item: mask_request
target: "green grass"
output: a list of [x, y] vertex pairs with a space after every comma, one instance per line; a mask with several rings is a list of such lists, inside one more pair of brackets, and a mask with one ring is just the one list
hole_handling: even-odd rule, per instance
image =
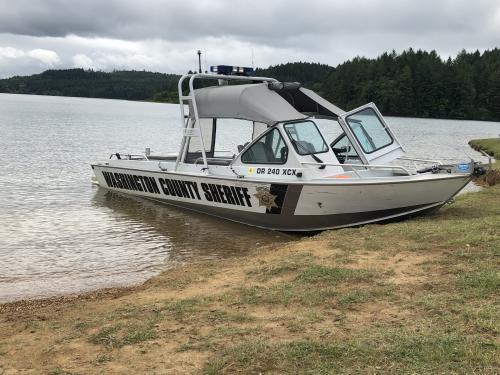
[[465, 289], [466, 292], [471, 293], [483, 297], [492, 296], [500, 292], [500, 271], [497, 267], [497, 269], [485, 270], [478, 272], [471, 272], [460, 275], [458, 277], [457, 283], [460, 288]]
[[498, 160], [492, 163], [491, 168], [486, 174], [475, 179], [476, 183], [482, 186], [492, 186], [500, 184], [500, 138], [492, 138], [488, 139], [483, 139], [471, 140], [469, 143], [470, 146], [475, 149], [483, 152]]
[[96, 357], [95, 362], [96, 364], [101, 365], [106, 364], [104, 363], [110, 362], [113, 358], [108, 354], [100, 354]]
[[121, 327], [120, 325], [114, 325], [102, 328], [100, 331], [95, 334], [90, 336], [89, 341], [94, 344], [98, 344], [103, 345], [109, 347], [116, 347], [121, 346], [121, 341], [118, 336], [118, 332], [120, 331]]
[[344, 282], [352, 282], [369, 281], [374, 275], [374, 271], [354, 269], [334, 267], [330, 267], [319, 265], [311, 265], [299, 274], [296, 279], [298, 281], [308, 283], [326, 283], [333, 285]]
[[123, 345], [131, 345], [150, 340], [155, 339], [157, 336], [155, 331], [148, 325], [144, 326], [138, 325], [140, 326], [136, 326], [128, 327], [125, 333], [125, 335], [122, 341]]
[[340, 305], [345, 306], [361, 303], [365, 302], [369, 300], [371, 296], [367, 291], [358, 290], [354, 290], [347, 293], [341, 297], [339, 301]]
[[[308, 307], [326, 304], [337, 304], [336, 299], [340, 294], [339, 287], [342, 283], [351, 286], [371, 282], [376, 274], [382, 279], [384, 276], [372, 270], [356, 269], [352, 269], [337, 267], [332, 267], [316, 264], [312, 264], [303, 267], [300, 271], [296, 272], [292, 280], [281, 282], [275, 282], [270, 285], [251, 285], [239, 287], [236, 295], [226, 296], [225, 301], [234, 305], [277, 305], [288, 306], [291, 304], [296, 304]], [[346, 303], [345, 300], [339, 303]]]
[[218, 309], [214, 309], [216, 310], [211, 310], [205, 314], [205, 319], [212, 322], [219, 323], [237, 323], [250, 322], [254, 320], [252, 317], [244, 313], [233, 313]]
[[495, 158], [496, 159], [500, 159], [500, 138], [490, 138], [488, 139], [478, 139], [472, 140], [468, 143], [472, 148], [479, 151], [480, 150]]
[[339, 341], [310, 339], [289, 341], [284, 343], [258, 340], [250, 340], [231, 347], [222, 352], [215, 360], [208, 362], [204, 369], [204, 373], [209, 375], [237, 373], [251, 374], [258, 373], [285, 374], [333, 374], [386, 373], [395, 374], [458, 373], [472, 373], [495, 374], [498, 361], [495, 357], [498, 346], [491, 340], [478, 340], [461, 334], [442, 332], [430, 332], [420, 333], [400, 329], [383, 333], [374, 340], [360, 339]]
[[163, 308], [163, 310], [172, 314], [178, 320], [182, 320], [187, 319], [191, 316], [199, 312], [206, 304], [210, 302], [210, 298], [200, 297], [194, 297], [192, 298], [172, 301], [168, 301]]
[[273, 278], [279, 277], [291, 274], [309, 265], [318, 260], [309, 253], [301, 253], [299, 254], [294, 254], [289, 257], [278, 262], [273, 262], [272, 264], [268, 264], [252, 269], [247, 272], [247, 275], [253, 278], [257, 278], [262, 281], [267, 281]]
[[137, 322], [139, 323], [118, 324], [102, 328], [97, 333], [90, 336], [89, 341], [94, 344], [102, 345], [109, 348], [118, 348], [127, 345], [132, 345], [157, 338], [157, 335], [153, 328], [152, 322], [145, 322], [147, 323]]

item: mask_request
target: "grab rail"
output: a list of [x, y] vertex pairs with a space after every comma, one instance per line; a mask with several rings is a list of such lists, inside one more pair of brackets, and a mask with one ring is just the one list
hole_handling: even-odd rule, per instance
[[[208, 163], [208, 161], [213, 161], [218, 162], [216, 161], [224, 162], [228, 162], [228, 165], [233, 159], [233, 158], [215, 157], [212, 158], [208, 157], [206, 159]], [[201, 162], [203, 162], [203, 158], [201, 157], [199, 157], [195, 159], [194, 164], [196, 166]]]
[[109, 159], [111, 159], [114, 157], [119, 160], [145, 160], [149, 161], [149, 159], [147, 155], [145, 154], [126, 154], [114, 153], [110, 155]]
[[400, 160], [415, 161], [420, 162], [433, 163], [441, 165], [443, 164], [441, 161], [437, 160], [431, 160], [415, 158], [400, 157], [396, 159]]
[[356, 164], [351, 164], [329, 163], [325, 163], [305, 162], [301, 162], [301, 164], [306, 165], [329, 166], [337, 166], [346, 167], [344, 166], [352, 167], [353, 172], [360, 178], [364, 178], [356, 171], [355, 167], [360, 167], [370, 169], [393, 169], [400, 170], [407, 174], [409, 176], [413, 175], [406, 168], [401, 166], [383, 165], [378, 165]]

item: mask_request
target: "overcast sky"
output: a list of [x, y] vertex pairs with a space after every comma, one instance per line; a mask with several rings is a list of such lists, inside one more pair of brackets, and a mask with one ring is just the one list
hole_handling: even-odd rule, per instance
[[500, 0], [284, 0], [195, 0], [0, 0], [0, 77], [37, 73], [50, 68], [82, 67], [102, 70], [131, 69], [181, 73], [197, 67], [196, 49], [204, 51], [203, 65], [226, 64], [251, 65], [253, 56], [255, 66], [263, 67], [289, 61], [303, 61], [318, 62], [334, 65], [357, 56], [373, 57], [393, 49], [399, 52], [410, 47], [428, 50], [435, 49], [442, 57], [455, 56], [461, 49], [482, 51], [500, 46]]

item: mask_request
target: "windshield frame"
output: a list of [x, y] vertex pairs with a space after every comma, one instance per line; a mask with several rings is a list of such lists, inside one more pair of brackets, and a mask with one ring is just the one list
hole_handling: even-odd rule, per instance
[[[365, 107], [353, 113], [352, 113], [345, 117], [345, 122], [350, 131], [365, 154], [372, 154], [393, 144], [395, 140], [391, 132], [387, 127], [384, 121], [380, 117], [377, 112], [371, 107]], [[381, 125], [387, 135], [390, 139], [390, 142], [383, 145], [370, 151], [366, 150], [363, 143], [358, 137], [353, 127], [349, 121], [349, 118], [358, 114], [369, 109], [375, 116]], [[368, 141], [373, 144], [373, 140], [371, 136], [368, 131], [364, 127], [361, 121], [352, 121], [359, 124], [361, 131], [365, 134]]]
[[[283, 128], [298, 155], [305, 156], [309, 155], [313, 155], [325, 153], [330, 151], [330, 149], [329, 145], [324, 138], [323, 135], [314, 121], [306, 119], [305, 120], [301, 120], [291, 121], [284, 123], [283, 124]], [[307, 122], [312, 123], [314, 126], [317, 132], [321, 138], [325, 147], [325, 151], [316, 152], [304, 153], [300, 152], [297, 146], [297, 142], [293, 139], [288, 129], [287, 130], [287, 125], [290, 125], [300, 123], [305, 123]]]

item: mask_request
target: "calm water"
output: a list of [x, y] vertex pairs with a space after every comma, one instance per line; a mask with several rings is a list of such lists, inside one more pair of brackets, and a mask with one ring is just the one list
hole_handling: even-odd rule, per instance
[[[177, 150], [181, 132], [176, 105], [106, 100], [0, 94], [0, 218], [0, 301], [83, 291], [97, 288], [138, 283], [174, 264], [195, 259], [214, 259], [244, 253], [257, 245], [289, 241], [296, 237], [257, 229], [191, 213], [147, 201], [109, 193], [92, 185], [90, 163], [109, 156], [114, 151], [143, 152], [146, 146], [158, 153]], [[480, 155], [466, 146], [470, 138], [497, 136], [500, 132], [500, 123], [389, 118], [389, 122], [412, 155], [435, 158], [444, 156], [463, 160], [466, 154], [480, 160]]]

